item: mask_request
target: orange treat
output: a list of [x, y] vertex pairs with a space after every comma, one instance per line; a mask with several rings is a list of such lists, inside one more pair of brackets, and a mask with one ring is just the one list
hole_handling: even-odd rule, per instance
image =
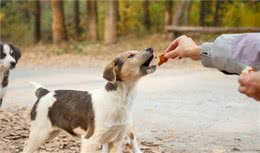
[[164, 53], [160, 55], [159, 58], [158, 64], [159, 66], [167, 62], [168, 60], [168, 59], [164, 57]]

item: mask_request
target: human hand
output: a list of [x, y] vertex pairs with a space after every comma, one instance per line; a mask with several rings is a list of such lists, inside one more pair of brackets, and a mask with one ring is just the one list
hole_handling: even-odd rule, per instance
[[179, 37], [172, 42], [165, 51], [165, 53], [164, 57], [168, 59], [169, 58], [173, 59], [177, 57], [182, 58], [191, 58], [193, 60], [200, 60], [200, 47], [190, 38], [184, 35], [183, 35]]
[[260, 72], [254, 72], [252, 71], [247, 74], [243, 73], [241, 74], [238, 81], [240, 85], [239, 88], [239, 92], [253, 98], [258, 101], [260, 101]]

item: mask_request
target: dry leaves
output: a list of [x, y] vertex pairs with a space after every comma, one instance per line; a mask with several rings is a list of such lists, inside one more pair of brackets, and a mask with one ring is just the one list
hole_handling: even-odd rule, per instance
[[[24, 144], [28, 138], [30, 125], [29, 122], [29, 111], [25, 109], [19, 109], [17, 110], [13, 113], [7, 112], [0, 109], [0, 153], [15, 153], [22, 152], [24, 145]], [[65, 133], [61, 132], [58, 136], [58, 137], [51, 141], [47, 143], [46, 143], [39, 149], [39, 153], [76, 153], [80, 152], [80, 140], [69, 135]], [[158, 144], [154, 144], [151, 142], [142, 141], [140, 146], [144, 153], [159, 153], [161, 152]], [[131, 146], [125, 144], [124, 149], [124, 153], [131, 153], [132, 151]]]

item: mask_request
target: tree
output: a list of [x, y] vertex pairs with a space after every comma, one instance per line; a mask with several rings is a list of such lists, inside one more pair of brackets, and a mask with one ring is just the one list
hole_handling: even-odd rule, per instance
[[130, 10], [129, 12], [130, 8], [129, 10], [130, 6], [129, 1], [120, 1], [120, 7], [121, 5], [120, 12], [120, 30], [121, 34], [126, 34], [128, 32], [130, 20]]
[[97, 41], [98, 39], [98, 32], [97, 15], [97, 1], [87, 0], [87, 22], [88, 26], [87, 30], [88, 34], [88, 39], [91, 41]]
[[172, 11], [173, 5], [173, 1], [169, 0], [166, 0], [165, 3], [165, 14], [164, 19], [165, 17], [164, 24], [166, 26], [168, 26], [172, 24], [172, 18], [173, 20]]
[[187, 0], [185, 4], [185, 12], [184, 21], [184, 25], [189, 25], [190, 23], [190, 14], [192, 2], [191, 0]]
[[205, 26], [205, 22], [206, 12], [206, 8], [207, 2], [203, 0], [201, 1], [200, 2], [200, 26]]
[[173, 25], [180, 25], [181, 23], [181, 19], [184, 13], [185, 1], [180, 1], [178, 5], [177, 10], [175, 12], [173, 19]]
[[59, 0], [51, 0], [52, 14], [52, 31], [53, 41], [54, 43], [58, 43], [62, 41], [67, 40], [67, 34], [65, 26], [65, 20], [63, 6], [63, 1]]
[[77, 40], [80, 36], [80, 28], [79, 23], [80, 25], [80, 21], [79, 14], [80, 16], [79, 5], [79, 0], [74, 0], [74, 13], [73, 17], [74, 29], [74, 34]]
[[201, 26], [209, 26], [212, 22], [208, 20], [206, 20], [208, 15], [208, 17], [213, 17], [212, 13], [213, 13], [211, 8], [212, 4], [212, 1], [208, 0], [202, 0], [204, 1], [200, 1], [200, 22], [199, 22]]
[[34, 19], [35, 17], [34, 26], [34, 42], [36, 43], [40, 41], [41, 39], [41, 5], [39, 0], [35, 0], [34, 3], [35, 7], [34, 5]]
[[110, 0], [109, 2], [108, 0], [109, 6], [108, 11], [107, 11], [105, 19], [105, 23], [104, 36], [104, 42], [107, 44], [115, 43], [117, 40], [117, 33], [118, 27], [117, 22], [118, 12], [116, 7], [118, 7], [118, 0]]
[[217, 0], [215, 3], [215, 9], [213, 22], [213, 26], [219, 26], [220, 22], [219, 24], [220, 21], [219, 20], [220, 15], [221, 5], [222, 2]]
[[143, 3], [143, 12], [144, 10], [143, 15], [143, 20], [145, 28], [149, 30], [151, 26], [150, 16], [149, 7], [149, 0], [144, 0]]

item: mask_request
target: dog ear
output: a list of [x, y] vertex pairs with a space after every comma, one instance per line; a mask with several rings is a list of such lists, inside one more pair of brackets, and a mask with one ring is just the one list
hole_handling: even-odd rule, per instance
[[14, 52], [14, 56], [16, 57], [14, 57], [16, 61], [17, 63], [20, 58], [21, 58], [21, 54], [20, 49], [15, 46], [11, 44], [10, 45], [10, 46], [13, 50]]
[[114, 83], [116, 82], [116, 65], [114, 61], [112, 62], [108, 65], [106, 67], [103, 73], [103, 78], [109, 81], [109, 82]]

